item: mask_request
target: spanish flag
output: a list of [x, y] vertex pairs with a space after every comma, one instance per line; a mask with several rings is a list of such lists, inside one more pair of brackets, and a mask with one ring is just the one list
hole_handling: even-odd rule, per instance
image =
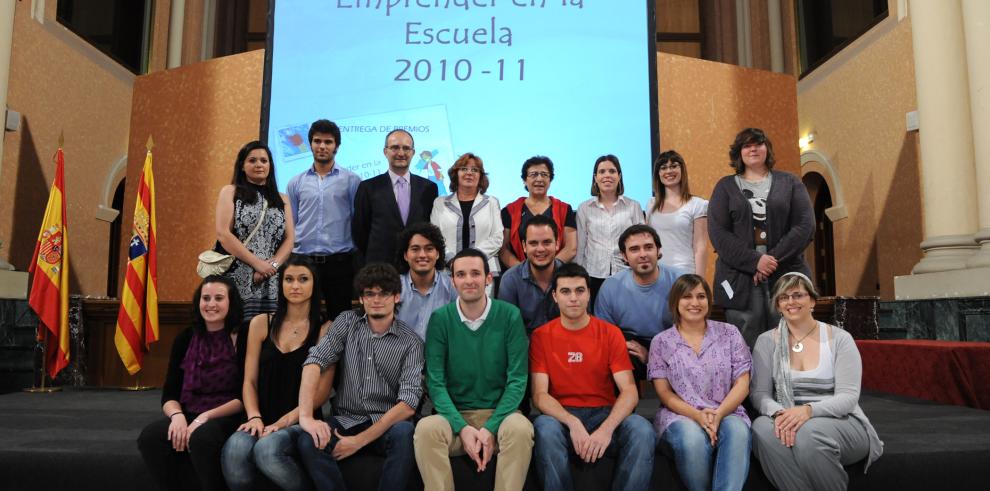
[[157, 280], [155, 192], [152, 168], [152, 153], [149, 146], [138, 190], [133, 222], [133, 230], [129, 248], [129, 256], [116, 327], [115, 344], [122, 361], [131, 376], [141, 370], [144, 356], [151, 344], [159, 339]]
[[[33, 275], [29, 303], [40, 319], [38, 338], [45, 340], [45, 368], [50, 377], [54, 378], [60, 370], [68, 365], [70, 357], [70, 340], [68, 323], [69, 289], [68, 278], [69, 264], [64, 183], [64, 155], [60, 144], [55, 156], [56, 164], [56, 172], [43, 221], [29, 270]], [[48, 331], [47, 337], [44, 328]]]

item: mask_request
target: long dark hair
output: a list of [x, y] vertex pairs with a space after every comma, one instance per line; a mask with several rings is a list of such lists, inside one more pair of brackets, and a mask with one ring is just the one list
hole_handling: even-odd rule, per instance
[[664, 164], [675, 163], [680, 164], [681, 176], [679, 187], [682, 202], [687, 203], [692, 197], [689, 186], [688, 173], [684, 159], [676, 150], [669, 150], [660, 154], [654, 162], [652, 167], [653, 175], [653, 190], [655, 199], [653, 209], [649, 212], [660, 212], [665, 201], [666, 195], [666, 186], [661, 182], [660, 173], [660, 166]]
[[214, 274], [203, 279], [195, 291], [192, 304], [193, 308], [192, 316], [194, 329], [201, 332], [206, 332], [206, 326], [205, 321], [200, 310], [200, 300], [203, 288], [206, 284], [215, 283], [219, 283], [226, 286], [229, 306], [227, 315], [224, 320], [224, 330], [230, 333], [238, 332], [243, 316], [243, 301], [235, 284], [231, 278]]
[[[260, 192], [270, 207], [284, 210], [284, 203], [278, 190], [276, 182], [274, 161], [270, 148], [259, 141], [255, 140], [247, 143], [239, 150], [235, 163], [231, 182], [235, 187], [234, 199], [251, 204], [255, 203], [257, 199], [257, 192]], [[243, 169], [244, 164], [250, 152], [257, 149], [263, 149], [268, 156], [270, 169], [265, 185], [257, 185], [250, 182]]]
[[321, 293], [319, 277], [313, 263], [306, 255], [291, 254], [287, 260], [280, 266], [278, 274], [278, 286], [277, 305], [270, 324], [271, 329], [269, 334], [273, 340], [277, 338], [279, 331], [287, 313], [288, 305], [283, 286], [284, 275], [288, 267], [297, 266], [306, 268], [311, 275], [313, 289], [309, 304], [309, 331], [305, 345], [311, 345], [317, 339], [323, 319], [321, 311]]

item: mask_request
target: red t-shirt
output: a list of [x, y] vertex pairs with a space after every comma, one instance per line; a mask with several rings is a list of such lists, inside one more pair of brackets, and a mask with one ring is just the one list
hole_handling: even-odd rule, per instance
[[590, 317], [589, 325], [574, 332], [563, 327], [559, 317], [533, 331], [530, 342], [530, 372], [547, 374], [549, 378], [549, 394], [563, 406], [580, 407], [600, 407], [614, 405], [616, 398], [616, 387], [612, 374], [622, 371], [633, 370], [623, 335], [618, 327], [595, 317]]

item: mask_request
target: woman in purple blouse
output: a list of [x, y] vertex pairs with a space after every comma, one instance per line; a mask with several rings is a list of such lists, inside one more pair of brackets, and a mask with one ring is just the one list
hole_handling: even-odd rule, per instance
[[209, 276], [197, 288], [194, 298], [193, 326], [180, 333], [173, 342], [166, 379], [162, 392], [162, 410], [165, 417], [146, 426], [138, 438], [138, 448], [151, 474], [163, 489], [174, 490], [198, 489], [207, 490], [226, 490], [220, 463], [221, 450], [228, 437], [235, 431], [242, 420], [241, 384], [242, 374], [235, 344], [237, 327], [241, 324], [242, 300], [234, 283], [229, 277]]
[[738, 329], [730, 324], [708, 320], [712, 302], [712, 290], [702, 277], [694, 274], [682, 275], [674, 284], [668, 298], [668, 306], [675, 325], [655, 336], [651, 344], [648, 365], [648, 376], [652, 381], [662, 403], [654, 422], [659, 438], [661, 451], [673, 456], [682, 481], [689, 490], [741, 490], [748, 476], [751, 443], [750, 420], [741, 405], [748, 393], [752, 360], [750, 352]]

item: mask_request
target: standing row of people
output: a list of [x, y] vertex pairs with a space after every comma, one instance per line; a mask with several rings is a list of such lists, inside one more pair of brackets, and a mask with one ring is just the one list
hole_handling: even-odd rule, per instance
[[[503, 207], [495, 197], [487, 194], [489, 182], [481, 156], [465, 153], [448, 170], [451, 194], [440, 196], [435, 183], [408, 171], [416, 149], [411, 134], [400, 129], [387, 134], [383, 151], [388, 163], [388, 171], [365, 181], [334, 161], [341, 142], [340, 128], [328, 119], [314, 122], [308, 133], [314, 165], [288, 183], [286, 195], [278, 194], [270, 151], [258, 141], [247, 144], [238, 155], [231, 184], [222, 189], [216, 206], [217, 246], [236, 256], [235, 264], [226, 274], [234, 280], [245, 303], [245, 319], [275, 310], [274, 274], [292, 251], [310, 257], [325, 280], [321, 292], [330, 318], [349, 308], [355, 296], [350, 287], [355, 269], [362, 263], [387, 262], [401, 266], [397, 237], [408, 226], [429, 221], [439, 227], [446, 242], [441, 258], [447, 262], [459, 251], [469, 247], [483, 251], [496, 280], [489, 293], [497, 292], [507, 270], [528, 260], [524, 228], [535, 216], [549, 219], [555, 230], [555, 261], [580, 263], [590, 272], [593, 305], [605, 280], [633, 266], [625, 261], [617, 238], [628, 226], [645, 223], [657, 232], [656, 246], [664, 248], [661, 265], [677, 272], [705, 275], [709, 240], [716, 251], [714, 302], [725, 309], [728, 321], [739, 327], [751, 349], [760, 333], [776, 324], [779, 317], [770, 308], [769, 289], [786, 272], [811, 273], [802, 253], [814, 233], [814, 216], [806, 190], [795, 175], [775, 170], [773, 145], [762, 130], [748, 127], [737, 135], [728, 153], [735, 172], [716, 183], [710, 202], [691, 193], [686, 160], [674, 150], [662, 153], [653, 164], [653, 195], [644, 212], [639, 203], [624, 196], [622, 166], [614, 154], [598, 158], [592, 171], [591, 198], [574, 209], [548, 193], [555, 174], [553, 161], [543, 155], [530, 158], [522, 165], [521, 178], [528, 194]], [[537, 284], [546, 295], [549, 276], [535, 274]]]

